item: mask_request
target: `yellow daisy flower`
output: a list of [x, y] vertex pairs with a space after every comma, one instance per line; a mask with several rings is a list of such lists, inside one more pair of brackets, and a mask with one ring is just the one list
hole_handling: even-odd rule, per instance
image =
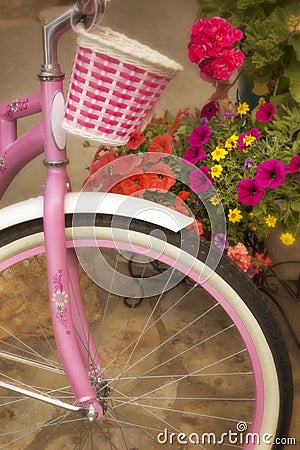
[[241, 214], [241, 211], [239, 209], [235, 208], [236, 209], [229, 209], [228, 217], [229, 221], [233, 223], [237, 223], [241, 221], [243, 217]]
[[265, 221], [266, 225], [270, 228], [275, 228], [277, 222], [277, 218], [269, 214], [265, 219]]
[[211, 169], [211, 176], [214, 178], [219, 178], [223, 170], [223, 167], [220, 165], [214, 165]]
[[245, 102], [244, 102], [240, 104], [239, 105], [237, 109], [238, 114], [242, 116], [243, 115], [248, 114], [246, 113], [250, 111], [250, 109], [249, 105]]
[[220, 159], [225, 159], [225, 156], [229, 153], [223, 147], [219, 146], [218, 145], [212, 153], [211, 152], [212, 158], [213, 159], [211, 160], [218, 161], [219, 163]]
[[244, 135], [243, 142], [246, 146], [247, 147], [253, 145], [256, 140], [257, 140], [255, 136], [249, 135], [245, 136]]
[[238, 137], [237, 135], [233, 135], [231, 136], [226, 140], [225, 144], [225, 148], [229, 150], [232, 150], [232, 148], [236, 148], [238, 139]]
[[220, 204], [220, 200], [218, 196], [216, 195], [215, 195], [211, 197], [210, 200], [211, 204], [214, 206], [216, 206]]
[[283, 244], [287, 246], [290, 246], [294, 244], [295, 240], [296, 240], [292, 234], [287, 232], [288, 233], [283, 233], [280, 235], [280, 239]]
[[260, 97], [259, 100], [259, 105], [267, 103], [266, 102], [266, 101], [264, 97]]

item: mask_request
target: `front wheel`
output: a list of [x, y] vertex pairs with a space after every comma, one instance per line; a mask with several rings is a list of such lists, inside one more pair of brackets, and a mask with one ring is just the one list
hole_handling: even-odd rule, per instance
[[[271, 449], [277, 438], [287, 435], [292, 405], [292, 383], [289, 359], [276, 324], [253, 283], [228, 260], [223, 257], [214, 273], [203, 283], [201, 278], [208, 252], [208, 244], [202, 240], [197, 261], [192, 266], [189, 254], [181, 248], [182, 239], [176, 234], [144, 222], [132, 221], [129, 228], [125, 218], [97, 215], [94, 229], [86, 225], [86, 218], [83, 214], [75, 224], [77, 230], [72, 229], [72, 216], [66, 216], [66, 238], [69, 249], [75, 247], [84, 269], [81, 273], [81, 285], [90, 331], [85, 344], [88, 350], [91, 332], [103, 362], [103, 370], [109, 387], [106, 400], [107, 410], [103, 419], [89, 423], [85, 417], [0, 387], [0, 448], [27, 449], [127, 449], [194, 448], [209, 449], [229, 446], [246, 449]], [[28, 223], [19, 224], [3, 231], [0, 236], [0, 380], [72, 404], [74, 399], [57, 354], [49, 311], [42, 221], [38, 219]], [[130, 291], [136, 299], [142, 293], [147, 296], [138, 308], [127, 308], [123, 301]], [[128, 271], [128, 259], [140, 269], [139, 277], [132, 277]], [[154, 270], [153, 260], [157, 260], [161, 271]], [[159, 282], [160, 292], [154, 292]], [[282, 447], [278, 440], [276, 448]], [[104, 260], [107, 270], [103, 270]]]

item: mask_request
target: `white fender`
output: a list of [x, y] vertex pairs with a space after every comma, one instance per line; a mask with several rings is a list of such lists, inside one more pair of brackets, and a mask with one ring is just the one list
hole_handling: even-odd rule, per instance
[[[166, 228], [172, 231], [177, 232], [193, 223], [194, 218], [182, 214], [168, 207], [138, 198], [124, 195], [107, 193], [83, 192], [68, 193], [65, 198], [65, 213], [99, 213], [123, 216], [137, 219], [155, 224]], [[6, 207], [0, 210], [0, 230], [2, 230], [19, 223], [43, 217], [43, 197], [29, 199]]]

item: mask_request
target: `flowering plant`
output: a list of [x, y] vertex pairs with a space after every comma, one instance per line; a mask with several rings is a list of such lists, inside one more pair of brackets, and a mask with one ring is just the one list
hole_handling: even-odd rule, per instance
[[221, 16], [243, 31], [244, 36], [240, 46], [245, 55], [243, 70], [246, 76], [254, 84], [254, 92], [258, 95], [266, 95], [270, 94], [274, 96], [281, 94], [278, 101], [282, 102], [284, 96], [288, 98], [293, 98], [296, 102], [300, 103], [300, 86], [299, 82], [300, 62], [300, 6], [298, 0], [240, 0], [236, 1], [228, 0], [199, 0], [199, 16]]
[[[300, 199], [300, 153], [300, 112], [298, 108], [290, 108], [284, 105], [278, 106], [262, 99], [259, 106], [252, 111], [244, 101], [233, 105], [226, 101], [226, 110], [220, 106], [228, 90], [220, 90], [229, 79], [235, 67], [239, 66], [243, 58], [242, 54], [232, 46], [241, 38], [240, 33], [224, 20], [218, 18], [214, 22], [215, 31], [206, 20], [200, 20], [192, 27], [191, 40], [188, 48], [190, 59], [198, 65], [204, 78], [216, 84], [216, 93], [211, 100], [201, 108], [185, 108], [173, 118], [167, 111], [163, 117], [153, 119], [143, 132], [138, 130], [133, 133], [125, 147], [107, 149], [101, 146], [97, 151], [90, 167], [90, 175], [85, 185], [93, 184], [89, 187], [129, 195], [136, 195], [165, 204], [186, 214], [192, 214], [197, 218], [192, 229], [205, 238], [213, 240], [216, 246], [226, 251], [228, 256], [244, 271], [252, 276], [271, 262], [258, 246], [252, 251], [247, 244], [249, 236], [261, 243], [279, 221], [285, 228], [280, 237], [283, 244], [292, 245], [299, 230]], [[208, 205], [217, 219], [213, 231], [207, 209]], [[225, 213], [227, 221], [227, 234], [218, 224]], [[170, 156], [174, 156], [183, 161], [179, 169]], [[127, 154], [126, 168], [120, 158]], [[98, 169], [101, 169], [101, 178], [97, 178]], [[209, 48], [204, 53], [204, 41]], [[211, 37], [206, 39], [205, 32]]]

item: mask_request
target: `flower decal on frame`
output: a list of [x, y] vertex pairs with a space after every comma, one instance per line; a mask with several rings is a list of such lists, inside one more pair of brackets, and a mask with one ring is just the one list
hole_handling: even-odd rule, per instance
[[68, 294], [64, 291], [60, 292], [62, 291], [56, 290], [52, 295], [52, 301], [54, 302], [56, 311], [60, 313], [64, 312], [66, 304], [68, 303]]

